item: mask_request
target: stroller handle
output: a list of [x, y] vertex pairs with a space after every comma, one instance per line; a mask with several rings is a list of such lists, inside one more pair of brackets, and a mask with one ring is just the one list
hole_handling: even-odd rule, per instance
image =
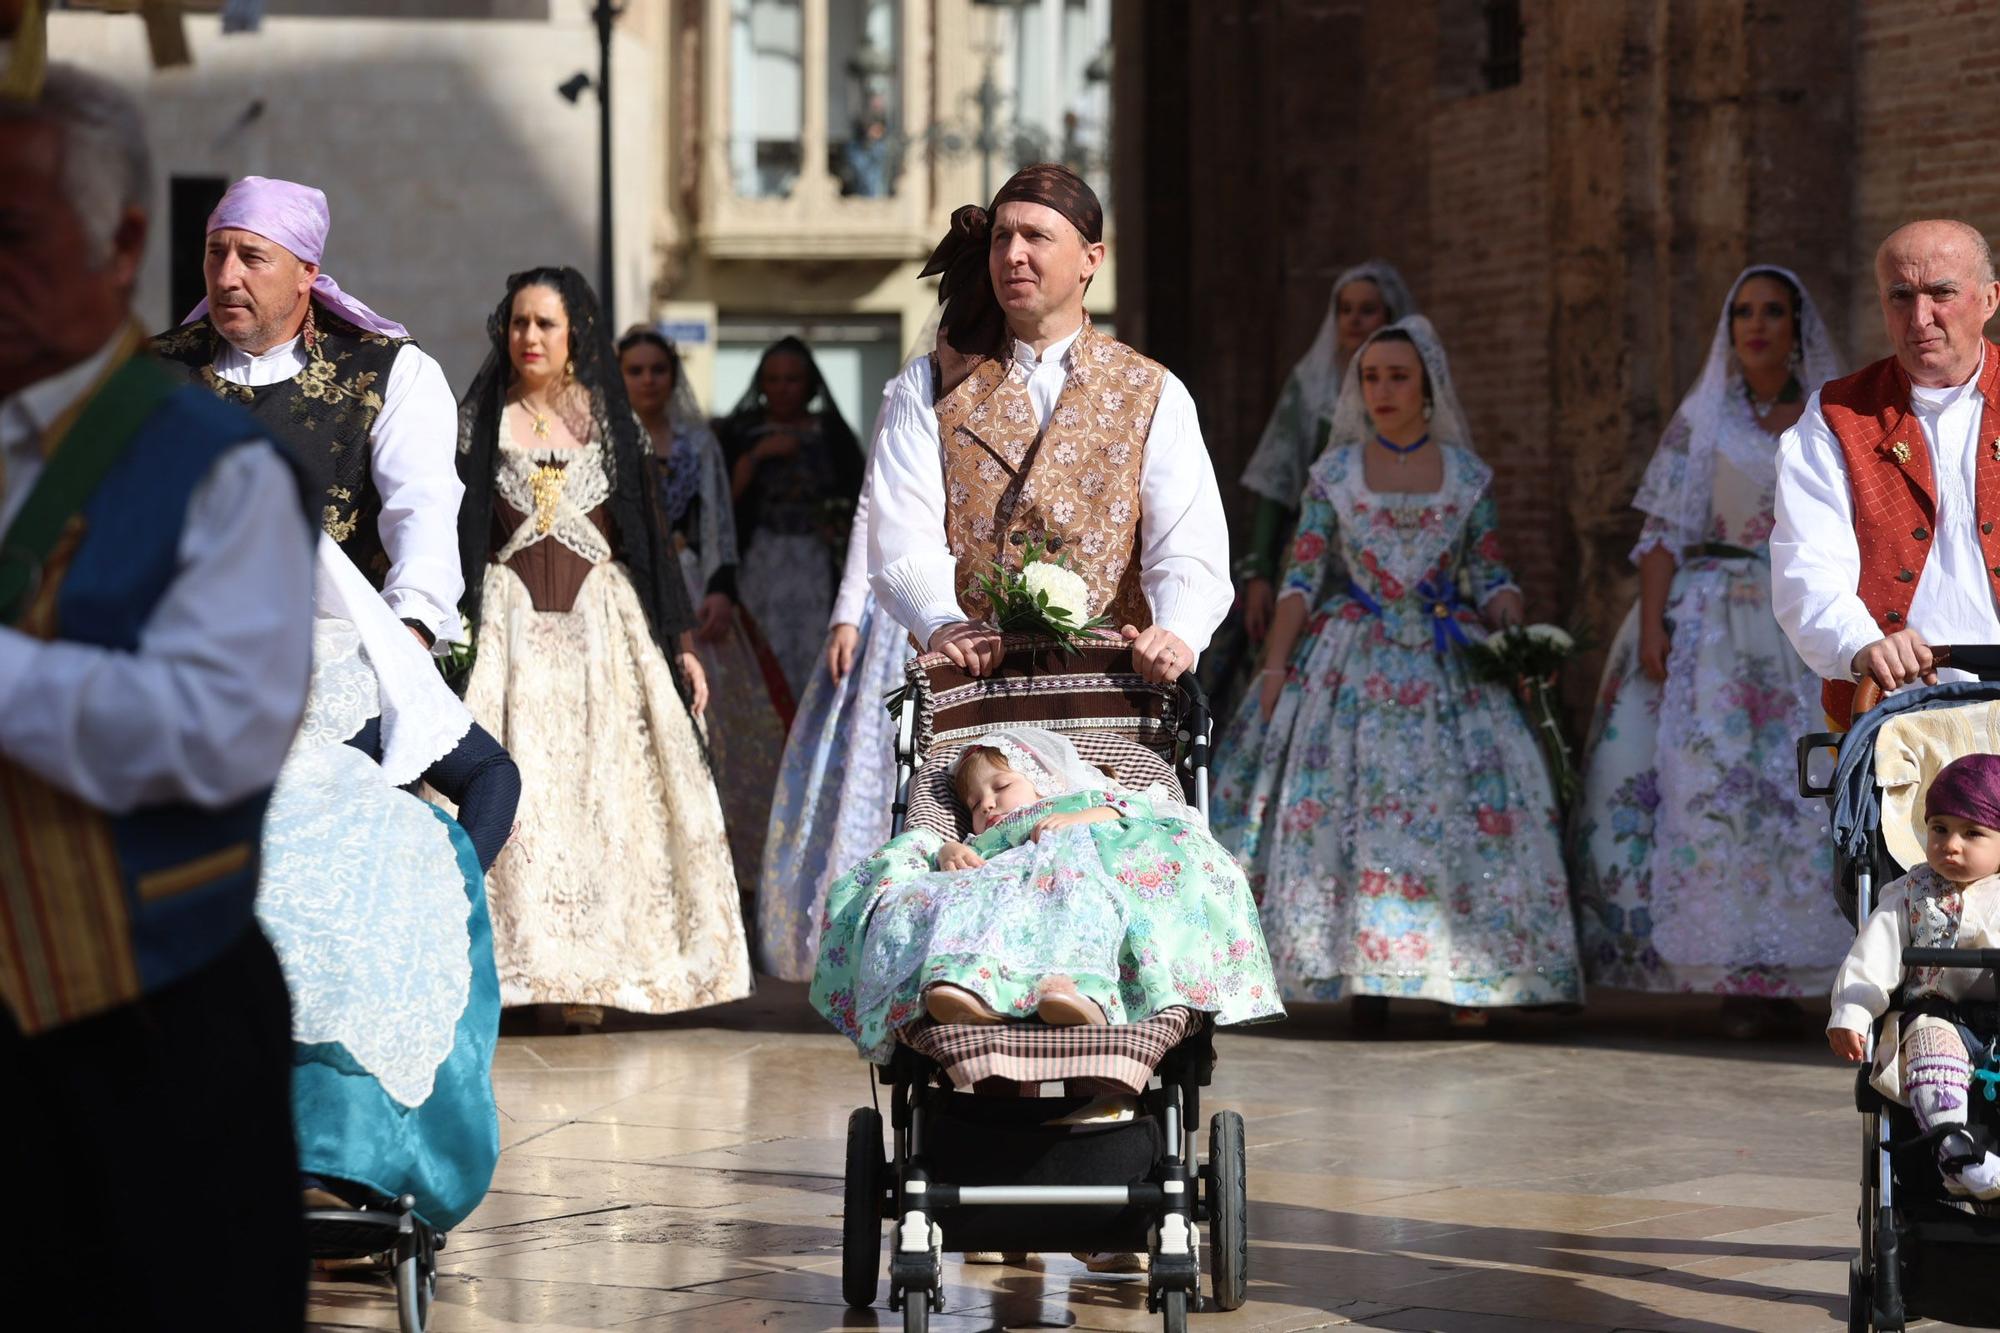
[[1906, 947], [1902, 952], [1903, 966], [1964, 968], [1969, 969], [2000, 969], [2000, 949], [1963, 949]]
[[[2000, 680], [2000, 645], [1932, 645], [1933, 669], [1954, 668], [1970, 672], [1982, 680]], [[1850, 724], [1879, 704], [1885, 693], [1872, 678], [1865, 678], [1857, 684], [1850, 712]]]

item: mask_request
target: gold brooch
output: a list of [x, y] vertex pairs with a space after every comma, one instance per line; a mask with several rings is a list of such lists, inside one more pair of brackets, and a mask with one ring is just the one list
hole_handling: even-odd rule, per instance
[[[1890, 452], [1895, 462], [1899, 465], [1907, 465], [1911, 457], [1911, 451], [1907, 442], [1899, 440], [1893, 446]], [[2000, 448], [2000, 442], [1996, 442], [1996, 446]]]
[[1992, 443], [1992, 456], [1996, 461], [2000, 461], [2000, 436], [1997, 436]]

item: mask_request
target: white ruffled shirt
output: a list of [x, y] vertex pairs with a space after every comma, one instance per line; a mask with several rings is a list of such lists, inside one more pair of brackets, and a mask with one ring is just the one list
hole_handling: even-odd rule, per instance
[[[274, 451], [254, 436], [222, 454], [192, 492], [177, 552], [178, 568], [130, 653], [69, 641], [44, 642], [0, 626], [0, 753], [55, 786], [110, 814], [179, 801], [210, 808], [228, 805], [273, 782], [287, 753], [305, 701], [312, 644], [313, 552], [293, 473]], [[42, 471], [41, 436], [93, 385], [117, 348], [115, 339], [89, 359], [0, 401], [0, 524], [10, 524]]]
[[[383, 403], [371, 430], [371, 471], [383, 504], [376, 527], [391, 565], [380, 592], [399, 619], [415, 620], [433, 634], [435, 652], [442, 652], [464, 636], [457, 606], [464, 590], [458, 543], [458, 516], [465, 489], [456, 472], [457, 406], [440, 365], [412, 343], [399, 350], [383, 389]], [[218, 376], [233, 384], [258, 387], [291, 379], [307, 366], [307, 353], [297, 338], [254, 356], [225, 343], [212, 365]]]
[[[869, 569], [871, 586], [882, 607], [926, 646], [939, 628], [966, 620], [955, 591], [957, 562], [946, 543], [944, 453], [932, 399], [930, 358], [919, 358], [895, 380], [870, 469]], [[1230, 608], [1234, 595], [1228, 572], [1227, 525], [1211, 461], [1202, 438], [1195, 406], [1183, 383], [1168, 372], [1145, 446], [1139, 488], [1141, 586], [1157, 625], [1177, 635], [1199, 655]], [[1026, 374], [1029, 396], [1044, 430], [1068, 377], [1068, 356], [1078, 335], [1074, 332], [1037, 355], [1027, 343], [1014, 342], [1015, 369]]]
[[[1854, 655], [1885, 636], [1857, 593], [1861, 563], [1844, 457], [1815, 391], [1798, 423], [1784, 434], [1780, 447], [1771, 551], [1774, 613], [1803, 660], [1823, 679], [1851, 680]], [[1978, 439], [1984, 401], [1977, 388], [1980, 368], [1962, 385], [1938, 389], [1912, 387], [1912, 407], [1931, 451], [1938, 494], [1938, 510], [1932, 547], [1918, 580], [1906, 624], [1931, 644], [2000, 644], [2000, 622], [1981, 545], [1974, 502]], [[1964, 673], [1944, 672], [1944, 679], [1964, 679]]]

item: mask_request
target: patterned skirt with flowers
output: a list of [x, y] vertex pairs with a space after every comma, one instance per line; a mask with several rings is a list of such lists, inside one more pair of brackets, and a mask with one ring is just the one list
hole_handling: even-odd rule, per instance
[[[923, 1016], [923, 988], [943, 981], [970, 990], [1001, 1014], [1032, 1016], [1044, 977], [1065, 975], [1116, 1024], [1140, 1021], [1177, 1005], [1212, 1013], [1225, 1025], [1282, 1015], [1255, 904], [1235, 862], [1196, 822], [1154, 816], [1146, 798], [1132, 793], [1076, 792], [1019, 810], [970, 844], [987, 860], [983, 867], [951, 873], [932, 870], [942, 838], [923, 829], [902, 834], [831, 886], [811, 996], [814, 1007], [877, 1063], [889, 1059], [898, 1029]], [[1110, 804], [1126, 817], [1063, 829], [1034, 842], [1027, 835], [1046, 814]]]
[[[1574, 1001], [1581, 997], [1576, 941], [1553, 794], [1542, 757], [1516, 702], [1504, 688], [1472, 679], [1454, 650], [1438, 652], [1424, 608], [1407, 600], [1363, 601], [1351, 593], [1331, 596], [1308, 628], [1273, 716], [1264, 724], [1254, 691], [1219, 742], [1214, 822], [1218, 838], [1236, 853], [1258, 892], [1276, 971], [1287, 999], [1330, 1000], [1353, 994], [1430, 999], [1458, 1006], [1522, 1005]], [[1480, 632], [1467, 614], [1459, 632]]]
[[1816, 680], [1788, 643], [1769, 606], [1769, 566], [1762, 558], [1696, 555], [1678, 569], [1665, 608], [1672, 630], [1665, 685], [1656, 684], [1639, 668], [1636, 606], [1611, 645], [1585, 756], [1584, 781], [1572, 829], [1585, 964], [1593, 983], [1641, 990], [1772, 996], [1823, 995], [1853, 936], [1827, 888], [1834, 870], [1825, 804], [1796, 795], [1795, 739], [1823, 727]]

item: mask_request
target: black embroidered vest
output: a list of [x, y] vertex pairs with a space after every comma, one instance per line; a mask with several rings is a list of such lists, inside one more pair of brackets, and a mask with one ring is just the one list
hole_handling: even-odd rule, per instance
[[314, 301], [307, 329], [308, 364], [293, 379], [256, 387], [229, 383], [211, 368], [221, 341], [206, 317], [154, 338], [153, 354], [219, 396], [246, 408], [294, 455], [303, 476], [305, 493], [318, 508], [322, 527], [379, 590], [390, 566], [377, 529], [382, 500], [373, 480], [371, 434], [395, 356], [412, 339], [387, 337], [361, 330]]

